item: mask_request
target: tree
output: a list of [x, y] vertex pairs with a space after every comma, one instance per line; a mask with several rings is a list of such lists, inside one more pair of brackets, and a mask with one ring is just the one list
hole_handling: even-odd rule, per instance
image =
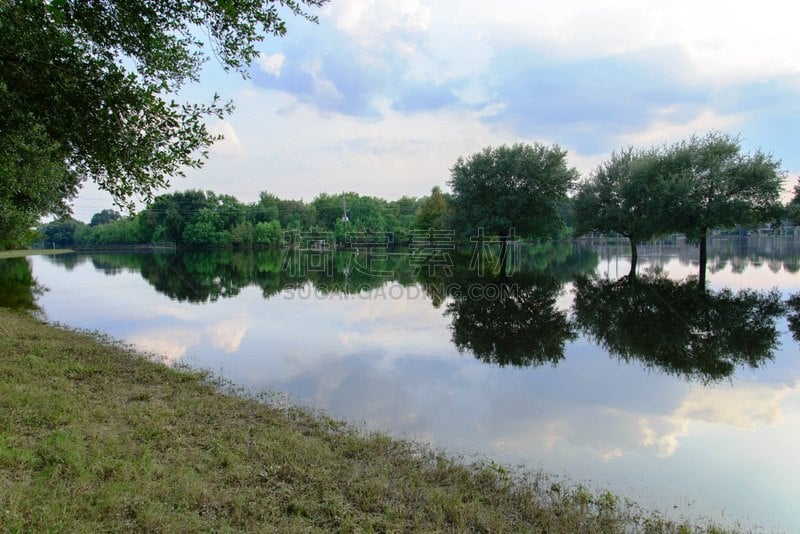
[[[21, 121], [15, 130], [9, 130], [5, 116], [0, 112], [0, 250], [23, 245], [27, 238], [31, 227], [37, 223], [40, 216], [47, 213], [65, 216], [70, 212], [66, 200], [76, 193], [80, 181], [77, 173], [64, 166], [59, 144], [49, 139], [43, 126]], [[3, 106], [4, 86], [0, 79], [0, 110]]]
[[786, 210], [786, 214], [790, 221], [797, 225], [800, 225], [800, 178], [794, 188], [794, 193], [793, 197], [789, 203]]
[[100, 212], [94, 214], [91, 219], [89, 226], [93, 227], [98, 225], [105, 224], [121, 219], [120, 213], [114, 210], [110, 209], [105, 209]]
[[63, 217], [41, 227], [40, 231], [43, 234], [46, 245], [52, 245], [58, 247], [67, 247], [75, 244], [76, 233], [80, 232], [83, 227], [87, 226], [83, 222], [75, 220], [70, 217]]
[[500, 236], [501, 275], [505, 274], [507, 244], [511, 231], [526, 237], [540, 237], [549, 235], [559, 229], [562, 224], [558, 216], [557, 205], [566, 198], [566, 193], [579, 173], [566, 165], [566, 152], [557, 146], [548, 147], [537, 143], [533, 145], [516, 144], [512, 146], [488, 147], [466, 159], [460, 157], [451, 170], [451, 178], [449, 182], [453, 192], [454, 222], [457, 229], [471, 236], [477, 235], [480, 228], [487, 236]]
[[434, 186], [429, 196], [424, 198], [415, 215], [413, 223], [413, 227], [418, 230], [441, 230], [445, 225], [451, 213], [450, 200], [447, 195], [444, 194], [439, 186]]
[[667, 150], [674, 179], [688, 183], [686, 200], [679, 209], [677, 230], [700, 242], [700, 260], [699, 283], [701, 287], [705, 286], [707, 255], [707, 238], [709, 231], [719, 228], [731, 228], [737, 225], [748, 227], [753, 227], [779, 218], [782, 208], [779, 200], [785, 173], [780, 168], [780, 162], [771, 155], [758, 150], [751, 154], [742, 154], [739, 138], [721, 133], [712, 133], [702, 137], [696, 136], [672, 146]]
[[629, 239], [631, 248], [631, 276], [635, 276], [635, 271], [638, 259], [637, 244], [668, 232], [678, 225], [674, 217], [674, 202], [680, 202], [685, 195], [686, 187], [675, 175], [670, 174], [664, 156], [655, 149], [642, 150], [629, 147], [612, 154], [611, 158], [596, 168], [587, 181], [581, 184], [574, 201], [575, 217], [575, 235], [581, 235], [595, 231], [605, 233], [615, 232]]
[[[210, 116], [222, 117], [233, 109], [217, 97], [207, 104], [180, 104], [171, 98], [187, 81], [196, 81], [210, 49], [223, 68], [247, 75], [246, 67], [259, 54], [255, 45], [267, 35], [282, 36], [287, 32], [281, 9], [312, 21], [317, 20], [302, 9], [320, 6], [328, 0], [255, 0], [251, 1], [175, 0], [129, 2], [121, 0], [4, 0], [0, 5], [0, 167], [0, 228], [6, 236], [8, 224], [17, 232], [44, 213], [63, 212], [66, 201], [75, 196], [80, 179], [91, 179], [111, 194], [119, 205], [131, 205], [135, 198], [150, 199], [155, 191], [168, 185], [169, 177], [182, 175], [184, 168], [201, 166], [209, 145], [219, 138], [207, 131], [203, 120]], [[32, 190], [20, 189], [20, 177], [33, 185]]]
[[277, 219], [269, 222], [261, 222], [255, 225], [254, 234], [254, 242], [261, 245], [276, 246], [280, 245], [282, 241], [282, 233], [280, 225]]

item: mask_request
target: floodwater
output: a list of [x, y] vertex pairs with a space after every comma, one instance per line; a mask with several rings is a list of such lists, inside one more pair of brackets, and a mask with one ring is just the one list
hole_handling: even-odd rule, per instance
[[605, 488], [673, 517], [707, 518], [770, 530], [800, 531], [797, 505], [800, 501], [800, 349], [800, 285], [800, 240], [772, 238], [716, 239], [709, 244], [708, 283], [704, 291], [697, 284], [697, 248], [685, 245], [658, 244], [641, 247], [635, 276], [630, 275], [630, 254], [624, 243], [557, 243], [512, 249], [505, 277], [498, 275], [492, 250], [386, 251], [332, 251], [188, 252], [181, 254], [92, 253], [0, 260], [0, 306], [39, 309], [52, 321], [104, 332], [171, 361], [209, 369], [253, 391], [275, 391], [294, 403], [325, 410], [330, 415], [397, 436], [422, 441], [456, 454], [545, 470], [597, 488]]

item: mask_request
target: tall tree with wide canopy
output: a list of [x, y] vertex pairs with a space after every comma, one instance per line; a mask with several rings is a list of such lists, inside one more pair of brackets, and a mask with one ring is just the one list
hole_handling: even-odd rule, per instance
[[233, 108], [216, 97], [209, 103], [178, 103], [172, 98], [186, 82], [196, 81], [210, 51], [224, 69], [247, 75], [247, 67], [258, 54], [256, 44], [268, 35], [283, 36], [287, 29], [281, 17], [290, 13], [315, 21], [303, 8], [320, 6], [328, 0], [0, 0], [0, 147], [0, 230], [4, 236], [28, 227], [40, 214], [66, 211], [66, 201], [75, 195], [81, 180], [90, 179], [112, 195], [119, 205], [131, 205], [136, 198], [149, 199], [156, 190], [166, 187], [171, 177], [182, 175], [185, 168], [201, 166], [207, 149], [217, 138], [208, 131], [203, 121], [210, 116], [224, 117]]
[[705, 286], [707, 256], [707, 237], [710, 231], [717, 228], [731, 228], [735, 226], [753, 227], [779, 219], [783, 210], [779, 199], [785, 174], [780, 167], [780, 162], [771, 155], [758, 150], [750, 154], [743, 154], [739, 138], [715, 132], [702, 137], [695, 136], [668, 148], [667, 153], [674, 179], [688, 184], [685, 202], [675, 209], [680, 221], [675, 229], [698, 241], [700, 245], [700, 260], [699, 285]]
[[521, 143], [510, 146], [489, 147], [466, 158], [459, 158], [451, 170], [450, 186], [453, 192], [454, 221], [457, 229], [469, 236], [475, 236], [481, 228], [485, 235], [499, 237], [501, 245], [500, 255], [501, 261], [500, 274], [506, 274], [507, 241], [512, 230], [521, 237], [541, 237], [550, 236], [562, 226], [557, 209], [558, 203], [566, 199], [566, 193], [578, 176], [578, 171], [567, 166], [566, 151], [557, 146], [547, 146], [537, 143], [530, 145]]
[[638, 259], [637, 244], [668, 232], [677, 225], [673, 208], [682, 201], [686, 191], [685, 184], [670, 176], [666, 161], [658, 149], [637, 149], [629, 147], [612, 154], [611, 158], [596, 168], [587, 181], [581, 184], [574, 201], [575, 216], [574, 229], [576, 236], [595, 231], [605, 233], [616, 232], [629, 239], [632, 257], [630, 274], [634, 277]]

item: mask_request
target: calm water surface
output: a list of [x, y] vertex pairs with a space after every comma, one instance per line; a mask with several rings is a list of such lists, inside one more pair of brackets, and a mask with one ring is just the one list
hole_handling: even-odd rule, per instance
[[39, 307], [49, 319], [77, 327], [101, 330], [166, 358], [213, 370], [248, 388], [284, 392], [296, 403], [324, 409], [332, 415], [396, 435], [420, 440], [468, 457], [482, 455], [514, 465], [521, 463], [614, 491], [667, 514], [737, 521], [771, 530], [800, 531], [800, 352], [796, 339], [800, 325], [800, 305], [786, 306], [800, 291], [800, 240], [761, 239], [716, 241], [710, 243], [707, 292], [696, 289], [697, 251], [693, 247], [660, 245], [642, 249], [636, 278], [631, 278], [626, 246], [565, 243], [522, 248], [512, 262], [515, 271], [503, 281], [493, 274], [491, 263], [480, 273], [485, 257], [452, 253], [447, 260], [424, 264], [409, 254], [259, 252], [255, 253], [201, 252], [173, 255], [79, 254], [0, 261], [0, 301], [19, 307]]

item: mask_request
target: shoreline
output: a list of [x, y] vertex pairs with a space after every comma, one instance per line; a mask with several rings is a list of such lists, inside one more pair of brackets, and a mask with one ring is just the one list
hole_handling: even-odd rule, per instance
[[350, 424], [294, 407], [284, 409], [224, 390], [224, 385], [210, 373], [171, 368], [103, 337], [43, 322], [32, 316], [0, 309], [0, 530], [265, 530], [489, 531], [592, 532], [652, 531], [657, 532], [724, 532], [707, 523], [675, 523], [608, 492], [595, 492], [541, 472], [517, 472], [488, 460], [467, 465], [422, 445], [356, 429]]
[[75, 252], [71, 249], [20, 249], [16, 250], [0, 251], [0, 259], [15, 258], [39, 255], [55, 255]]

